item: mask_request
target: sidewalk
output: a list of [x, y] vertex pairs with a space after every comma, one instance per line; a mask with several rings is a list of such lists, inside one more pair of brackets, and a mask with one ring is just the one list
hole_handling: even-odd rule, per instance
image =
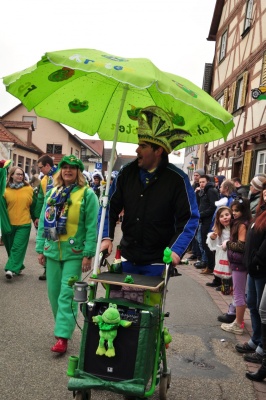
[[[213, 280], [213, 275], [206, 275], [200, 274], [200, 270], [195, 268], [193, 262], [190, 262], [190, 264], [186, 265], [183, 264], [178, 266], [178, 271], [183, 274], [190, 276], [194, 280], [204, 287], [209, 294], [212, 299], [222, 312], [220, 313], [227, 313], [229, 304], [232, 302], [232, 296], [223, 295], [221, 292], [217, 291], [213, 288], [205, 285], [206, 283]], [[250, 314], [248, 309], [246, 309], [244, 323], [245, 321], [245, 330], [243, 335], [236, 335], [238, 341], [242, 343], [247, 342], [252, 334], [252, 330], [251, 323]], [[257, 394], [257, 400], [265, 400], [266, 396], [266, 384], [265, 380], [261, 383], [257, 382], [253, 382], [254, 388]], [[254, 372], [259, 368], [259, 365], [257, 364], [246, 362], [247, 371]], [[185, 255], [184, 259], [187, 257]]]

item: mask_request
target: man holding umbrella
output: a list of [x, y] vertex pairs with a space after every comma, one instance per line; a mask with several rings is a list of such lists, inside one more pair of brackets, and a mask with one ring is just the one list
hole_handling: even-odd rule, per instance
[[137, 159], [123, 167], [114, 181], [110, 189], [109, 196], [110, 201], [106, 214], [101, 250], [107, 249], [110, 255], [112, 248], [112, 242], [116, 225], [120, 213], [124, 208], [124, 216], [122, 226], [121, 255], [127, 261], [123, 261], [123, 271], [129, 273], [135, 273], [152, 276], [160, 276], [164, 269], [163, 257], [164, 249], [168, 246], [172, 249], [173, 266], [178, 264], [194, 236], [198, 226], [199, 214], [195, 195], [187, 175], [181, 170], [169, 163], [168, 155], [183, 139], [188, 133], [180, 129], [175, 129], [169, 115], [159, 107], [152, 106], [142, 109], [138, 115], [138, 135], [139, 141], [137, 151]]

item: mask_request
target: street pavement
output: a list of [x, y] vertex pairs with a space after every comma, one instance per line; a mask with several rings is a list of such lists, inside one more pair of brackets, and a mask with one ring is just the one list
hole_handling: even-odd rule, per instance
[[[223, 296], [213, 288], [209, 288], [204, 285], [212, 277], [200, 275], [192, 264], [178, 267], [183, 276], [172, 278], [169, 283], [165, 310], [170, 312], [170, 317], [166, 319], [165, 324], [169, 329], [173, 339], [168, 350], [168, 361], [172, 374], [172, 383], [167, 395], [167, 400], [261, 400], [266, 398], [266, 383], [255, 384], [245, 378], [245, 372], [253, 366], [245, 363], [242, 356], [235, 351], [234, 347], [238, 340], [244, 341], [250, 334], [250, 321], [246, 323], [249, 328], [242, 337], [222, 331], [216, 317], [222, 312], [226, 312], [227, 305], [230, 301], [230, 296]], [[0, 321], [1, 354], [0, 359], [0, 399], [11, 400], [70, 400], [74, 397], [67, 389], [68, 378], [66, 374], [69, 355], [78, 355], [81, 339], [82, 315], [79, 315], [77, 327], [67, 353], [63, 356], [52, 353], [49, 348], [56, 342], [53, 335], [53, 320], [46, 292], [46, 282], [37, 280], [43, 269], [38, 265], [35, 250], [35, 231], [33, 228], [25, 261], [26, 268], [21, 275], [9, 281], [5, 278], [3, 269], [7, 258], [4, 247], [0, 247], [0, 257], [2, 268], [0, 275], [0, 302], [1, 306]], [[100, 391], [92, 391], [92, 399], [122, 399], [122, 395]], [[117, 229], [116, 245], [120, 236], [120, 224]], [[150, 399], [159, 399], [158, 390]], [[252, 369], [256, 370], [258, 366], [254, 365]], [[108, 261], [112, 261], [112, 255]]]

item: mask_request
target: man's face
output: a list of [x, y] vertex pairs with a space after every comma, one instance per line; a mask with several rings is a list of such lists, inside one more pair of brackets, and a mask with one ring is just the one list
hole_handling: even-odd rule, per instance
[[266, 204], [266, 189], [264, 189], [263, 192], [263, 199]]
[[253, 194], [259, 193], [258, 189], [257, 191], [254, 186], [250, 184], [250, 192]]
[[38, 166], [39, 171], [45, 175], [48, 175], [49, 171], [50, 173], [51, 167], [48, 163], [45, 165], [43, 165], [41, 161], [40, 163], [39, 161]]
[[207, 179], [205, 178], [200, 178], [199, 180], [199, 184], [201, 189], [205, 189], [203, 188], [205, 187], [207, 183]]
[[195, 172], [194, 175], [194, 182], [197, 183], [199, 182], [200, 174], [199, 174]]
[[227, 195], [228, 191], [226, 185], [225, 187], [224, 183], [222, 183], [220, 189], [220, 193], [223, 195]]
[[137, 150], [136, 148], [136, 152], [138, 157], [138, 166], [142, 168], [147, 170], [151, 170], [157, 167], [161, 159], [161, 155], [162, 151], [160, 149], [162, 148], [160, 148], [156, 150], [153, 149], [150, 144], [143, 142], [139, 144]]

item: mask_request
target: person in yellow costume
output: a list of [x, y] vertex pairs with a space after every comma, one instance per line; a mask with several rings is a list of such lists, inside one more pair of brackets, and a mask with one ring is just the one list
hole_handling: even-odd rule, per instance
[[76, 323], [77, 309], [77, 303], [73, 302], [73, 289], [68, 283], [71, 277], [76, 276], [81, 280], [81, 273], [91, 270], [91, 260], [95, 253], [97, 241], [97, 231], [98, 199], [92, 189], [88, 187], [85, 178], [82, 173], [84, 169], [83, 163], [73, 155], [64, 156], [58, 166], [58, 173], [54, 178], [54, 188], [47, 192], [39, 221], [36, 248], [39, 264], [46, 265], [46, 274], [48, 294], [55, 322], [54, 333], [57, 341], [50, 351], [64, 354], [67, 350], [68, 340], [72, 338]]
[[35, 209], [36, 198], [33, 189], [25, 179], [25, 173], [22, 168], [15, 166], [10, 169], [7, 181], [6, 188], [3, 195], [10, 224], [9, 228], [2, 227], [2, 237], [8, 256], [8, 260], [5, 266], [6, 276], [7, 279], [12, 279], [14, 275], [19, 275], [24, 268], [24, 260], [29, 240], [31, 228], [31, 220], [35, 219], [34, 211]]

